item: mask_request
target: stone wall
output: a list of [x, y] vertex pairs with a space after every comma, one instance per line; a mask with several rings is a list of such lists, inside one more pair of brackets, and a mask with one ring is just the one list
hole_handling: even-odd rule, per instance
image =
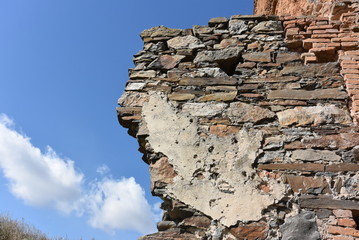
[[359, 239], [359, 214], [358, 193], [359, 149], [358, 104], [359, 68], [357, 62], [359, 55], [356, 27], [356, 15], [348, 10], [341, 13], [337, 20], [326, 17], [291, 17], [234, 15], [229, 19], [223, 17], [210, 19], [208, 26], [195, 26], [191, 29], [172, 29], [161, 26], [146, 30], [141, 33], [144, 44], [144, 49], [134, 56], [135, 67], [129, 70], [130, 77], [117, 109], [120, 124], [129, 129], [129, 134], [137, 138], [144, 161], [148, 164], [151, 175], [151, 192], [164, 200], [162, 207], [165, 211], [162, 222], [158, 223], [158, 233], [145, 236], [142, 240], [163, 239], [338, 239]]

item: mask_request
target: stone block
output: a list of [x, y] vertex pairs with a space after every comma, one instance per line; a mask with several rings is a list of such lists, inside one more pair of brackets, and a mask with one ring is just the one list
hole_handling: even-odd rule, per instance
[[205, 46], [201, 41], [201, 40], [196, 37], [188, 35], [189, 36], [179, 36], [171, 39], [167, 41], [167, 44], [169, 48], [177, 49], [181, 49], [185, 48], [192, 49], [205, 48]]
[[235, 102], [231, 103], [229, 108], [225, 111], [224, 115], [230, 118], [232, 122], [238, 123], [245, 122], [249, 122], [256, 123], [262, 121], [266, 119], [271, 119], [275, 117], [275, 114], [271, 111], [267, 109], [249, 104], [241, 102]]
[[309, 91], [305, 90], [292, 90], [288, 89], [284, 90], [278, 90], [270, 91], [268, 94], [267, 98], [270, 99], [283, 99], [304, 100], [325, 99], [343, 99], [343, 100], [348, 98], [348, 96], [345, 92], [338, 88], [334, 88], [332, 89], [318, 89]]
[[199, 98], [198, 97], [198, 102], [218, 101], [228, 102], [229, 101], [233, 101], [237, 95], [237, 91], [231, 91], [229, 92], [217, 92], [210, 94], [205, 95]]
[[335, 151], [323, 150], [319, 150], [308, 149], [304, 150], [296, 150], [292, 152], [292, 159], [296, 160], [305, 161], [326, 161], [337, 162], [341, 160], [341, 157], [334, 152]]
[[264, 222], [260, 222], [256, 223], [252, 223], [238, 226], [230, 229], [230, 233], [238, 239], [258, 240], [262, 240], [266, 239], [268, 229], [268, 225]]
[[285, 175], [285, 179], [286, 183], [288, 183], [293, 191], [299, 193], [313, 193], [317, 194], [326, 193], [331, 193], [330, 188], [328, 183], [325, 179], [324, 177], [317, 177], [319, 178], [308, 177], [302, 176], [288, 175], [289, 174]]
[[190, 85], [195, 86], [206, 86], [225, 85], [236, 85], [238, 84], [238, 80], [234, 78], [223, 78], [219, 77], [221, 78], [183, 78], [179, 81], [179, 85], [188, 86]]
[[278, 170], [291, 171], [291, 170], [295, 171], [316, 172], [322, 172], [325, 170], [325, 166], [324, 164], [306, 163], [277, 163], [275, 164], [260, 164], [258, 165], [258, 169], [267, 170]]
[[254, 52], [252, 53], [246, 53], [242, 55], [242, 56], [245, 61], [258, 62], [271, 62], [271, 56], [270, 52]]

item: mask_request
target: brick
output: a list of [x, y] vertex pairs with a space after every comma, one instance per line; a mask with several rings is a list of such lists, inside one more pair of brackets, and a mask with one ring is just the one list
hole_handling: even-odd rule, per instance
[[339, 218], [338, 221], [338, 225], [341, 226], [356, 228], [357, 227], [356, 223], [353, 219], [349, 218]]
[[314, 34], [313, 33], [312, 38], [334, 38], [338, 37], [338, 35], [334, 33], [327, 33], [323, 34]]
[[334, 226], [329, 226], [328, 229], [328, 233], [335, 235], [341, 235], [348, 236], [359, 237], [359, 230], [358, 230], [351, 228], [338, 227]]
[[291, 163], [293, 164], [287, 163], [280, 163], [276, 164], [260, 164], [258, 167], [258, 169], [267, 170], [286, 170], [305, 171], [310, 171], [319, 172], [324, 171], [324, 164], [316, 164], [310, 163], [306, 164], [298, 163]]
[[334, 211], [333, 209], [333, 214], [338, 218], [352, 218], [353, 216], [352, 212], [351, 210], [335, 209]]
[[309, 30], [317, 30], [330, 29], [334, 29], [338, 27], [331, 25], [319, 25], [317, 26], [311, 26], [306, 29]]

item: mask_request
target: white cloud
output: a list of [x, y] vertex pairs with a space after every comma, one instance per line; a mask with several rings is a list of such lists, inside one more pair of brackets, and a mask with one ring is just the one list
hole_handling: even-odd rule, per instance
[[96, 171], [98, 173], [101, 175], [104, 175], [108, 173], [109, 171], [110, 173], [110, 170], [108, 166], [104, 164], [100, 166], [99, 166]]
[[83, 179], [83, 175], [75, 170], [73, 161], [61, 159], [49, 146], [44, 154], [37, 148], [32, 145], [29, 138], [18, 133], [10, 127], [13, 123], [7, 116], [2, 114], [0, 121], [0, 165], [6, 178], [10, 181], [10, 190], [15, 196], [22, 199], [28, 204], [40, 206], [54, 206], [61, 211], [68, 212], [72, 202], [81, 196], [81, 186]]
[[125, 178], [119, 180], [107, 179], [94, 183], [91, 191], [87, 197], [85, 198], [90, 216], [89, 222], [91, 226], [111, 232], [116, 229], [133, 229], [144, 234], [155, 231], [154, 227], [155, 215], [151, 210], [151, 206], [147, 203], [144, 192], [140, 185], [136, 183], [133, 177], [127, 179]]
[[[157, 221], [159, 216], [158, 210], [156, 211], [149, 204], [145, 198], [144, 191], [140, 185], [136, 183], [134, 178], [124, 178], [120, 180], [105, 178], [100, 181], [93, 181], [87, 189], [84, 182], [84, 175], [75, 169], [74, 161], [59, 157], [54, 150], [48, 147], [46, 152], [42, 153], [40, 149], [32, 145], [29, 138], [19, 133], [13, 128], [14, 122], [6, 114], [0, 114], [0, 168], [3, 172], [5, 177], [9, 182], [10, 191], [17, 197], [23, 200], [28, 204], [43, 207], [53, 207], [62, 212], [67, 213], [75, 211], [89, 217], [89, 224], [93, 227], [104, 230], [109, 232], [113, 232], [119, 229], [126, 230], [135, 230], [144, 234], [154, 231], [155, 221]], [[110, 169], [105, 165], [103, 165], [96, 170], [101, 174], [107, 173]]]

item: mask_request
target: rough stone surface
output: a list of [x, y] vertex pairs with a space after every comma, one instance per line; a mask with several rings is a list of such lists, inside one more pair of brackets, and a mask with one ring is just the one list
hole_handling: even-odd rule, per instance
[[333, 105], [324, 105], [326, 106], [304, 107], [297, 107], [277, 113], [278, 118], [281, 125], [285, 126], [294, 125], [299, 126], [308, 125], [312, 125], [316, 126], [324, 124], [332, 123], [339, 124], [348, 125], [352, 124], [352, 120], [350, 116], [347, 111], [340, 109]]
[[234, 122], [251, 122], [256, 123], [261, 121], [267, 119], [273, 118], [275, 115], [273, 112], [267, 109], [240, 102], [234, 102], [236, 103], [231, 103], [229, 107], [225, 112], [225, 116], [227, 116]]
[[[144, 161], [150, 166], [152, 194], [162, 199], [163, 218], [158, 225], [159, 233], [151, 234], [142, 239], [199, 239], [222, 240], [247, 239], [315, 239], [352, 240], [359, 237], [355, 222], [358, 214], [359, 174], [359, 67], [358, 20], [359, 4], [355, 1], [334, 2], [318, 0], [311, 2], [280, 0], [276, 1], [258, 0], [254, 6], [270, 11], [291, 13], [285, 16], [261, 15], [235, 15], [229, 18], [222, 17], [210, 19], [208, 26], [195, 26], [184, 29], [172, 29], [161, 26], [146, 30], [141, 35], [145, 46], [132, 58], [135, 66], [129, 70], [130, 79], [119, 102], [117, 113], [120, 124], [128, 129], [129, 134], [137, 138]], [[309, 17], [294, 17], [301, 12], [314, 14]], [[308, 9], [292, 9], [301, 6]]]
[[302, 212], [296, 216], [286, 219], [284, 224], [280, 227], [280, 229], [282, 233], [282, 239], [285, 240], [299, 240], [303, 239], [310, 240], [317, 240], [321, 239], [317, 227], [315, 219], [315, 215], [314, 212]]
[[200, 40], [200, 39], [197, 38], [193, 36], [187, 35], [189, 36], [181, 36], [173, 38], [167, 41], [167, 44], [169, 48], [179, 49], [186, 48], [191, 49], [204, 48], [204, 46]]

